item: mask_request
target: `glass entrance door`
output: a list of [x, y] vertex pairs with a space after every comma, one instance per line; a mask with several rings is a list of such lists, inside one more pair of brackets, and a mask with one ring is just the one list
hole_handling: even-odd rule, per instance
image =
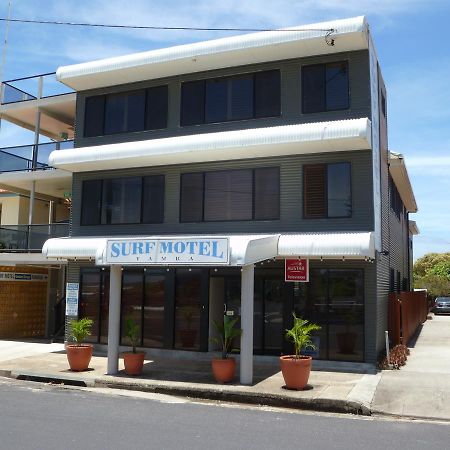
[[254, 349], [255, 353], [264, 354], [280, 354], [282, 350], [284, 329], [283, 312], [285, 302], [284, 299], [285, 295], [284, 291], [285, 285], [284, 280], [278, 278], [262, 277], [256, 280], [255, 285], [254, 324]]

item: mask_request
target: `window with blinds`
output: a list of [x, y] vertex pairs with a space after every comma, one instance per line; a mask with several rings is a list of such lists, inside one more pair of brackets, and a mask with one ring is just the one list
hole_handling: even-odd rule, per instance
[[332, 164], [323, 164], [305, 165], [303, 169], [303, 202], [304, 218], [328, 218], [351, 217], [352, 213], [351, 180], [351, 167], [350, 163], [336, 163]]
[[182, 174], [181, 179], [180, 212], [180, 222], [194, 222], [256, 220], [274, 220], [279, 219], [280, 211], [279, 201], [280, 193], [280, 185], [279, 168], [248, 169]]
[[181, 89], [181, 126], [196, 125], [206, 123], [217, 123], [229, 121], [281, 116], [280, 70], [272, 70], [236, 76], [207, 79], [183, 83]]

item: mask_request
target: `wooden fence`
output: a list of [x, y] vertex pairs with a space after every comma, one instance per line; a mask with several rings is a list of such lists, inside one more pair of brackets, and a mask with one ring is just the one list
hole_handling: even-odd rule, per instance
[[389, 334], [392, 345], [403, 344], [407, 345], [411, 338], [422, 323], [426, 321], [428, 310], [428, 305], [426, 292], [421, 291], [419, 292], [409, 292], [393, 293], [389, 294], [388, 311], [388, 326]]

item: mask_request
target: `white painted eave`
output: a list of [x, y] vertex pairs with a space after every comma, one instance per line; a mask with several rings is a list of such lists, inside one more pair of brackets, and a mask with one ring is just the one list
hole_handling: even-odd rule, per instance
[[67, 264], [67, 259], [61, 259], [56, 262], [47, 258], [41, 253], [22, 253], [18, 252], [14, 253], [0, 252], [0, 265], [14, 266], [19, 265], [42, 265], [46, 266], [51, 265]]
[[252, 158], [258, 158], [274, 156], [371, 149], [371, 124], [367, 118], [357, 119], [242, 130], [200, 134], [88, 147], [54, 151], [50, 154], [49, 165], [73, 172], [80, 172], [98, 170], [108, 170], [139, 167]]
[[404, 205], [408, 212], [414, 213], [418, 211], [418, 208], [408, 173], [403, 155], [398, 153], [390, 152], [389, 155], [389, 170], [392, 178], [396, 186]]
[[315, 233], [285, 234], [280, 236], [278, 247], [278, 255], [285, 258], [292, 257], [299, 257], [317, 259], [321, 258], [332, 259], [375, 259], [374, 232], [354, 232], [352, 233]]
[[[368, 25], [364, 16], [299, 26], [281, 30], [253, 33], [138, 53], [67, 66], [58, 68], [56, 76], [59, 81], [78, 91], [135, 82], [209, 70], [286, 59], [364, 49], [368, 49]], [[334, 46], [327, 45], [325, 38], [329, 30], [333, 30], [330, 37], [334, 39]]]

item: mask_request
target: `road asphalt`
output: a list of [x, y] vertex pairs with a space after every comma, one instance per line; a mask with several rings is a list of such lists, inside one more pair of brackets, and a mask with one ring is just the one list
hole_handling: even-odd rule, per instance
[[186, 352], [162, 353], [148, 351], [142, 376], [132, 377], [124, 375], [122, 361], [119, 374], [112, 376], [106, 375], [106, 355], [101, 353], [95, 353], [90, 365], [90, 370], [81, 373], [71, 372], [68, 367], [63, 344], [52, 344], [10, 341], [0, 341], [0, 376], [26, 380], [40, 381], [82, 386], [124, 389], [222, 401], [344, 413], [369, 415], [378, 414], [450, 421], [450, 316], [432, 316], [431, 320], [426, 321], [411, 348], [411, 354], [406, 365], [399, 370], [376, 371], [368, 365], [346, 364], [331, 365], [316, 361], [306, 391], [285, 390], [277, 359], [256, 357], [254, 366], [255, 380], [253, 386], [243, 386], [237, 383], [222, 385], [215, 383], [211, 374], [209, 358], [194, 358]]

